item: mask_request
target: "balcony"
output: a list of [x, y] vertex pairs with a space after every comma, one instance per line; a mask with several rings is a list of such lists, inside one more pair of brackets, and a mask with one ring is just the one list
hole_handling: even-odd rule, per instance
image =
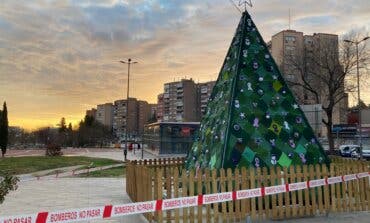
[[201, 88], [201, 93], [203, 94], [208, 92], [208, 88]]

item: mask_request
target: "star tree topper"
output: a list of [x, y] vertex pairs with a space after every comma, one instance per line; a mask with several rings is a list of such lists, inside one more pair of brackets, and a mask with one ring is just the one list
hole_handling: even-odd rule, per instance
[[247, 9], [247, 5], [251, 7], [253, 7], [252, 2], [252, 0], [239, 0], [238, 6], [244, 6], [244, 10], [246, 11]]

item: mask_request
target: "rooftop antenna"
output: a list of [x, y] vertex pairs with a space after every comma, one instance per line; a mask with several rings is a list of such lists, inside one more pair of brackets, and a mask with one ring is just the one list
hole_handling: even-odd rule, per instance
[[291, 11], [289, 7], [289, 30], [291, 30]]
[[230, 3], [241, 13], [243, 13], [242, 9], [243, 10], [244, 7], [244, 12], [247, 11], [247, 6], [253, 7], [252, 3], [251, 1], [253, 0], [239, 0], [239, 2], [237, 5], [233, 0], [229, 0]]

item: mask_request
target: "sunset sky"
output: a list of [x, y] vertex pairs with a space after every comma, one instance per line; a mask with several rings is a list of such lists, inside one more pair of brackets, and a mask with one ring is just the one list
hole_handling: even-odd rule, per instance
[[[10, 125], [33, 129], [41, 126], [54, 125], [63, 117], [74, 123], [83, 118], [86, 110], [99, 104], [109, 102], [126, 97], [126, 89], [127, 67], [117, 61], [129, 58], [139, 62], [132, 69], [130, 96], [156, 103], [156, 96], [163, 91], [163, 84], [185, 77], [194, 79], [201, 82], [216, 79], [240, 16], [229, 0], [76, 0], [0, 0], [0, 102], [7, 101]], [[265, 41], [269, 41], [272, 35], [288, 27], [288, 10], [291, 9], [292, 21], [292, 28], [307, 34], [322, 32], [342, 35], [353, 30], [362, 30], [365, 34], [370, 32], [370, 4], [368, 0], [324, 0], [320, 1], [306, 0], [254, 0], [254, 7], [249, 10]], [[370, 103], [370, 90], [363, 89], [362, 96], [366, 103]]]

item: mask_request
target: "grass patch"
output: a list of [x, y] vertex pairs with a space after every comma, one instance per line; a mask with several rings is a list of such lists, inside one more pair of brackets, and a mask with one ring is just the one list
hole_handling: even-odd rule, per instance
[[79, 174], [78, 177], [98, 177], [96, 178], [103, 177], [121, 177], [125, 175], [125, 167], [123, 166], [119, 166], [121, 167], [116, 167], [108, 169], [91, 172], [88, 175], [87, 173]]
[[23, 157], [8, 157], [0, 159], [0, 171], [7, 171], [11, 174], [15, 175], [20, 174], [32, 173], [33, 172], [64, 167], [79, 165], [84, 165], [89, 166], [92, 162], [94, 167], [103, 166], [121, 163], [122, 162], [114, 160], [103, 158], [95, 158], [80, 156], [63, 156], [57, 157], [35, 156], [27, 156]]

